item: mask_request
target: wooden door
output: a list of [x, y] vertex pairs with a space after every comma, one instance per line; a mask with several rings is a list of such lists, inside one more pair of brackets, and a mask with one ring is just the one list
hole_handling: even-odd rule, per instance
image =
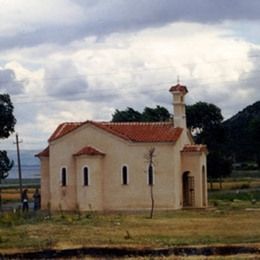
[[193, 207], [195, 204], [195, 192], [194, 188], [195, 188], [194, 176], [190, 176], [189, 173], [190, 172], [187, 172], [183, 173], [183, 207]]

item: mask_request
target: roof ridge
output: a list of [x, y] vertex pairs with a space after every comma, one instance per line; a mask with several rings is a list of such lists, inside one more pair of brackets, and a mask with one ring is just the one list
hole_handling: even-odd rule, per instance
[[185, 144], [182, 150], [182, 152], [207, 152], [208, 150], [207, 151], [207, 146], [204, 144]]
[[85, 155], [83, 154], [94, 155], [104, 155], [106, 154], [102, 151], [101, 151], [97, 148], [91, 145], [86, 145], [77, 152], [73, 154], [74, 156]]
[[35, 154], [35, 157], [49, 157], [49, 144], [46, 148], [39, 152], [40, 153]]
[[66, 130], [66, 126], [74, 126], [74, 127], [66, 132], [66, 133], [70, 132], [76, 128], [82, 125], [83, 124], [85, 123], [83, 122], [62, 122], [64, 123], [60, 123], [53, 133], [48, 140], [49, 141], [55, 140], [55, 139], [59, 138], [60, 135], [61, 137], [64, 130], [65, 128]]
[[63, 125], [67, 125], [65, 124], [70, 125], [75, 125], [82, 124], [85, 122], [83, 121], [74, 122], [76, 121], [73, 122], [71, 121], [69, 122], [63, 122], [59, 124], [59, 126]]
[[106, 121], [101, 122], [93, 121], [98, 124], [101, 123], [101, 124], [114, 125], [157, 125], [172, 124], [172, 122], [168, 121], [162, 121], [146, 122], [145, 121], [139, 122], [138, 121], [132, 122], [104, 122]]
[[169, 121], [153, 122], [116, 122], [94, 121], [89, 120], [82, 122], [67, 122], [59, 125], [55, 131], [49, 139], [49, 141], [53, 141], [85, 125], [92, 125], [105, 131], [129, 141], [138, 142], [159, 142], [176, 141], [179, 137], [182, 131], [182, 129], [178, 127], [174, 127], [173, 123]]

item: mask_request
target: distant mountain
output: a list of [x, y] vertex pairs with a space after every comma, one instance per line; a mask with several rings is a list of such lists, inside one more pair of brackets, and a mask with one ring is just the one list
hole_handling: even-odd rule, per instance
[[[38, 150], [21, 150], [20, 153], [20, 157], [22, 174], [23, 178], [39, 178], [40, 176], [40, 164], [39, 159], [34, 156], [36, 154], [40, 151]], [[16, 150], [8, 150], [7, 153], [9, 158], [13, 160], [14, 162], [14, 166], [9, 173], [8, 179], [18, 178], [17, 154]]]
[[251, 135], [250, 126], [253, 120], [260, 119], [260, 101], [259, 101], [247, 107], [223, 123], [228, 132], [229, 140], [227, 146], [227, 150], [234, 156], [237, 161], [255, 160], [255, 151], [260, 149], [259, 147], [256, 147], [255, 143]]
[[[35, 153], [36, 154], [40, 151], [38, 150], [20, 150], [20, 155], [21, 165], [40, 165], [39, 159], [35, 157]], [[11, 159], [17, 164], [17, 151], [15, 150], [7, 150], [8, 156]]]

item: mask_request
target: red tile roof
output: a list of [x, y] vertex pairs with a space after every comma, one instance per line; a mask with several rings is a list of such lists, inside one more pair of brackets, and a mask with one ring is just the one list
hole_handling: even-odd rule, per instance
[[106, 154], [90, 146], [87, 146], [81, 149], [81, 150], [74, 154], [74, 156], [87, 155], [104, 155]]
[[146, 123], [140, 122], [113, 123], [109, 122], [101, 122], [87, 121], [83, 123], [64, 123], [58, 126], [54, 132], [49, 139], [50, 142], [55, 140], [63, 136], [72, 131], [85, 124], [90, 124], [94, 126], [119, 137], [126, 140], [136, 142], [173, 142], [177, 141], [180, 136], [182, 132], [182, 128], [174, 128], [171, 122], [166, 122]]
[[176, 85], [171, 87], [169, 91], [172, 92], [183, 92], [184, 94], [188, 93], [188, 91], [187, 87], [183, 85], [178, 84]]
[[47, 147], [42, 151], [35, 155], [37, 157], [49, 157], [49, 146]]
[[207, 148], [206, 145], [185, 145], [182, 151], [183, 152], [207, 152]]
[[83, 122], [65, 122], [67, 123], [63, 123], [58, 126], [54, 132], [50, 137], [48, 141], [52, 141], [59, 138], [60, 137], [72, 131], [83, 124]]

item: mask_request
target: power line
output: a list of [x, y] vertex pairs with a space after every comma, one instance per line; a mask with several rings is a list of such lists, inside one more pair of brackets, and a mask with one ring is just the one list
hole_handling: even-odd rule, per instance
[[16, 141], [13, 143], [16, 144], [17, 154], [18, 171], [19, 181], [20, 194], [21, 200], [22, 202], [22, 177], [21, 166], [20, 153], [19, 144], [22, 143], [22, 140], [19, 140], [19, 137], [17, 132], [16, 134]]
[[[91, 99], [108, 98], [114, 95], [111, 93], [111, 89], [112, 88], [100, 88], [98, 89], [94, 89], [83, 91], [77, 92], [76, 96], [72, 96], [64, 98], [53, 97], [49, 95], [40, 95], [31, 97], [27, 96], [19, 97], [15, 97], [18, 101], [14, 99], [13, 102], [16, 104], [24, 104], [41, 103], [64, 102], [76, 100], [79, 100], [88, 99], [88, 101], [91, 101]], [[199, 86], [210, 86], [218, 84], [231, 83], [232, 83], [233, 86], [242, 82], [250, 82], [253, 80], [259, 79], [260, 77], [259, 75], [258, 77], [254, 77], [243, 79], [239, 79], [239, 81], [234, 83], [231, 82], [235, 82], [232, 80], [221, 81], [212, 83], [209, 82], [199, 83]], [[129, 92], [127, 93], [132, 95], [130, 96], [140, 96], [144, 90], [145, 87], [151, 87], [169, 84], [175, 84], [171, 81], [167, 82], [163, 82], [155, 84], [151, 84], [140, 86], [144, 89], [136, 93], [136, 89], [134, 89], [124, 86], [123, 89], [133, 89]], [[149, 93], [164, 91], [167, 88], [163, 87], [165, 88], [149, 89]], [[119, 87], [113, 87], [113, 90], [120, 90], [123, 88], [118, 86]], [[20, 101], [18, 100], [25, 99], [30, 99], [32, 98], [35, 100], [30, 100]], [[103, 93], [107, 91], [109, 91], [110, 93]], [[102, 94], [98, 94], [97, 92], [102, 92]], [[85, 96], [81, 95], [85, 93]], [[34, 99], [36, 98], [41, 98], [39, 99]], [[117, 94], [119, 93], [114, 93]]]
[[[118, 73], [118, 69], [113, 70], [109, 72], [102, 73], [98, 73], [82, 74], [61, 76], [49, 77], [44, 77], [44, 79], [42, 80], [49, 81], [57, 81], [63, 79], [90, 77], [96, 77], [112, 75], [118, 74], [117, 75], [124, 73], [130, 72], [134, 74], [142, 73], [145, 71], [163, 70], [172, 69], [176, 71], [176, 66], [170, 66], [144, 68], [140, 69], [135, 67], [134, 72], [132, 68], [127, 70], [128, 69], [121, 70]], [[204, 64], [214, 64], [218, 63], [227, 62], [231, 60], [237, 60], [235, 59], [243, 60], [240, 58], [233, 58], [229, 59], [223, 59], [215, 61], [205, 61], [190, 63], [185, 63], [180, 65], [184, 66], [188, 66]], [[23, 83], [30, 79], [31, 78], [28, 78], [20, 80], [15, 79], [9, 80], [0, 80], [0, 84], [6, 84], [14, 82], [18, 82]], [[260, 58], [260, 55], [250, 55], [246, 57], [249, 58]]]
[[[214, 84], [217, 83], [219, 82], [214, 81], [215, 82], [211, 82], [208, 80], [215, 79], [219, 79], [219, 76], [215, 76], [215, 77], [202, 78], [198, 77], [194, 77], [191, 79], [187, 79], [183, 80], [186, 82], [190, 82], [195, 80], [200, 81], [200, 86], [201, 84], [201, 82], [206, 81], [210, 84]], [[131, 82], [127, 82], [122, 85], [115, 87], [114, 85], [113, 89], [122, 89], [123, 86], [124, 88], [128, 85], [133, 85], [133, 84], [132, 80]], [[152, 86], [164, 84], [173, 84], [172, 81], [164, 82], [154, 84], [148, 86]], [[248, 77], [246, 78], [240, 78], [239, 81], [250, 80], [248, 79], [259, 78], [257, 77]], [[18, 96], [16, 96], [20, 99], [27, 98], [29, 97], [25, 94], [21, 94]], [[256, 70], [244, 73], [243, 76], [244, 76], [250, 73], [254, 73], [260, 71], [260, 69]], [[100, 92], [101, 91], [111, 90], [110, 86], [109, 88], [99, 88]], [[45, 97], [43, 96], [49, 97], [50, 95], [37, 95], [32, 97], [36, 98], [39, 97]], [[228, 80], [224, 81], [222, 80], [218, 83], [220, 83], [231, 82], [235, 80]], [[86, 92], [81, 92], [84, 93]], [[88, 91], [90, 91], [89, 89]], [[93, 91], [92, 89], [91, 91]], [[80, 93], [79, 91], [78, 93]], [[15, 96], [14, 98], [16, 98]]]

